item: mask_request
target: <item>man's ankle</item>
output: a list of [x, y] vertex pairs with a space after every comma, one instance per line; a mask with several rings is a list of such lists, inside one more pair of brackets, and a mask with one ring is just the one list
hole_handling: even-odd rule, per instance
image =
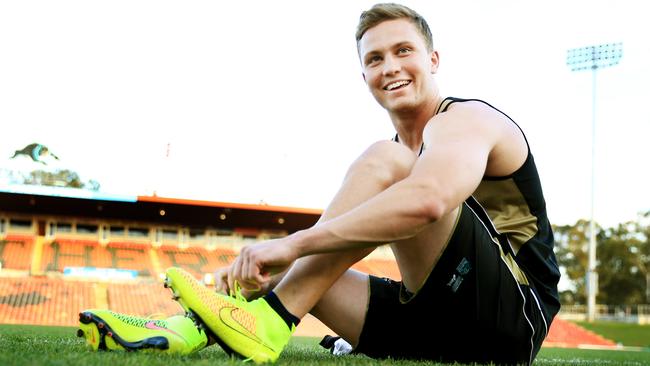
[[271, 307], [285, 322], [290, 329], [296, 326], [300, 323], [300, 320], [301, 319], [290, 313], [282, 303], [276, 294], [272, 290], [268, 294], [263, 297], [264, 299]]

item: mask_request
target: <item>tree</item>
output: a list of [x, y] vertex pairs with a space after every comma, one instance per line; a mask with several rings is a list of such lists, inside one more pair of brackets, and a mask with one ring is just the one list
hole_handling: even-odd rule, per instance
[[645, 276], [640, 267], [645, 265], [640, 259], [639, 252], [643, 250], [644, 244], [637, 232], [638, 225], [633, 222], [628, 222], [606, 230], [599, 235], [598, 248], [598, 259], [599, 291], [596, 298], [598, 303], [618, 305], [627, 304], [638, 304], [644, 302], [645, 282]]
[[644, 213], [639, 215], [635, 225], [635, 231], [639, 246], [633, 248], [637, 255], [637, 260], [636, 265], [638, 269], [644, 277], [644, 301], [646, 304], [650, 304], [650, 210]]
[[[599, 279], [599, 291], [597, 295], [597, 303], [616, 305], [630, 305], [642, 303], [650, 303], [650, 212], [639, 215], [638, 220], [620, 224], [613, 228], [603, 229], [597, 226], [597, 271]], [[573, 288], [562, 292], [561, 299], [564, 304], [586, 303], [586, 271], [588, 263], [588, 234], [589, 222], [585, 220], [580, 220], [573, 225], [554, 226], [558, 262]]]
[[81, 188], [85, 188], [96, 191], [100, 189], [100, 185], [97, 181], [91, 180], [86, 184], [82, 181], [79, 175], [75, 172], [67, 169], [57, 170], [54, 172], [50, 172], [42, 170], [35, 170], [29, 173], [29, 175], [24, 180], [23, 184], [62, 187]]
[[586, 301], [586, 283], [585, 279], [588, 260], [588, 236], [589, 222], [585, 220], [580, 220], [573, 225], [555, 226], [553, 227], [556, 243], [556, 254], [560, 267], [564, 268], [564, 273], [568, 278], [573, 287], [573, 295], [570, 299], [569, 294], [562, 295], [564, 299], [573, 303], [580, 303], [584, 304]]

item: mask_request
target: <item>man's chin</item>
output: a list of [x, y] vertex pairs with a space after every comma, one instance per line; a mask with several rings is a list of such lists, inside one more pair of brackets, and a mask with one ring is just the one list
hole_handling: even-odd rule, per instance
[[387, 103], [384, 107], [389, 113], [394, 114], [399, 114], [411, 112], [416, 109], [418, 107], [416, 103], [409, 101], [401, 101], [397, 103]]

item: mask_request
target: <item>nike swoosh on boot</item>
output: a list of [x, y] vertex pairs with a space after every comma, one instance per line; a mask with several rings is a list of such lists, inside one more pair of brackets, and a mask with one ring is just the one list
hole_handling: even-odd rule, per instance
[[224, 307], [219, 310], [219, 317], [224, 324], [239, 333], [246, 337], [251, 339], [270, 350], [274, 352], [276, 351], [273, 348], [265, 343], [258, 337], [241, 324], [234, 318], [232, 316], [232, 311], [242, 311], [235, 307]]

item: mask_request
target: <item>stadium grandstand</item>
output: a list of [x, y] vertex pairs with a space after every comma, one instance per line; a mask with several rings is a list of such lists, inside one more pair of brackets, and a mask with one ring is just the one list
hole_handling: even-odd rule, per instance
[[[244, 245], [271, 238], [281, 237], [314, 224], [320, 216], [321, 210], [278, 206], [185, 200], [140, 195], [131, 199], [98, 197], [82, 198], [69, 195], [44, 195], [0, 191], [0, 323], [72, 326], [77, 324], [79, 311], [88, 308], [106, 308], [119, 312], [142, 316], [160, 317], [181, 313], [181, 309], [160, 282], [167, 267], [176, 266], [184, 268], [209, 285], [213, 283], [212, 274], [215, 269], [228, 265]], [[392, 253], [386, 248], [381, 248], [365, 260], [355, 265], [355, 269], [381, 276], [400, 278]], [[309, 317], [298, 329], [298, 334], [324, 333], [328, 330], [314, 319]]]

